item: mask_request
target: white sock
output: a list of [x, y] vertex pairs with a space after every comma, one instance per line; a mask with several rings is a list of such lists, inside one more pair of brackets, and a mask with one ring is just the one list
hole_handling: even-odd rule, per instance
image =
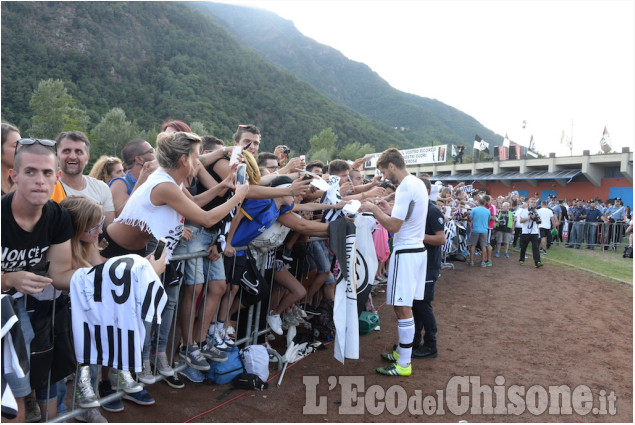
[[[399, 343], [397, 349], [399, 356], [398, 362], [400, 366], [405, 367], [409, 365], [411, 361], [412, 346], [415, 330], [414, 318], [398, 319], [398, 329]], [[408, 344], [408, 348], [401, 347]]]

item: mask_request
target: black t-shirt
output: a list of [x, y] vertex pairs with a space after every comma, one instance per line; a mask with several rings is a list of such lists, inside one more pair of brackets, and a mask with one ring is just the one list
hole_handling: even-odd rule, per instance
[[11, 203], [14, 193], [9, 193], [1, 198], [1, 228], [2, 232], [1, 239], [2, 258], [1, 263], [2, 271], [29, 271], [45, 259], [47, 250], [54, 244], [60, 244], [70, 239], [74, 233], [71, 218], [69, 212], [51, 199], [43, 206], [42, 215], [31, 232], [27, 232], [20, 227], [15, 220], [11, 208]]
[[[426, 280], [431, 280], [437, 277], [441, 268], [441, 257], [442, 245], [436, 246], [429, 245], [424, 243], [428, 253]], [[430, 235], [436, 234], [436, 232], [444, 230], [444, 216], [440, 209], [430, 201], [426, 221], [425, 234]]]
[[[234, 194], [232, 190], [227, 190], [224, 195], [218, 196], [202, 207], [203, 210], [208, 211], [227, 202]], [[232, 214], [230, 213], [211, 227], [206, 229], [211, 233], [215, 233], [221, 231], [224, 235], [226, 224], [230, 222], [232, 218]], [[223, 180], [214, 170], [214, 167], [219, 160], [224, 159], [229, 160], [229, 156], [225, 156], [218, 159], [205, 167], [211, 176], [219, 183]], [[196, 187], [191, 190], [192, 195], [203, 193], [207, 189], [197, 178], [196, 183]]]

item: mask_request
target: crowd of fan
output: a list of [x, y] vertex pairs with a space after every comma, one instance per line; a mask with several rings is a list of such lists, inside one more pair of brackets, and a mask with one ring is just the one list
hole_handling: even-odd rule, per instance
[[[260, 131], [253, 125], [239, 125], [231, 146], [212, 136], [199, 137], [183, 121], [164, 122], [155, 147], [143, 139], [127, 142], [119, 157], [98, 157], [88, 175], [84, 175], [90, 156], [90, 142], [82, 132], [62, 132], [54, 141], [21, 138], [17, 128], [2, 123], [3, 293], [46, 301], [69, 289], [69, 278], [55, 279], [79, 268], [95, 266], [114, 256], [134, 253], [147, 257], [157, 274], [165, 273], [164, 282], [183, 280], [181, 285], [164, 285], [168, 300], [160, 325], [148, 325], [143, 350], [143, 369], [134, 378], [129, 371], [83, 364], [78, 368], [74, 403], [85, 409], [77, 419], [88, 422], [106, 422], [98, 407], [116, 413], [125, 409], [120, 398], [101, 404], [99, 400], [123, 388], [124, 399], [146, 406], [156, 402], [143, 385], [155, 382], [154, 376], [159, 373], [172, 388], [184, 388], [183, 376], [193, 382], [202, 382], [210, 361], [226, 361], [226, 351], [235, 345], [235, 331], [229, 320], [237, 310], [235, 268], [250, 246], [276, 221], [282, 225], [273, 243], [272, 234], [265, 235], [264, 252], [255, 259], [282, 290], [280, 297], [273, 297], [265, 320], [276, 335], [302, 322], [308, 315], [317, 314], [316, 307], [322, 300], [334, 300], [333, 255], [324, 239], [328, 228], [321, 217], [351, 200], [394, 200], [395, 186], [378, 176], [365, 180], [362, 173], [363, 157], [353, 163], [342, 160], [305, 162], [304, 156], [290, 158], [290, 149], [281, 144], [271, 152], [260, 152]], [[50, 279], [30, 289], [9, 275], [31, 276], [28, 268], [11, 268], [5, 261], [5, 249], [14, 242], [5, 238], [5, 227], [22, 224], [6, 224], [13, 199], [21, 194], [18, 152], [38, 154], [53, 147], [61, 176], [59, 182], [47, 175], [49, 195], [69, 216], [68, 227], [54, 244], [70, 240], [68, 270], [61, 270], [58, 263], [49, 275], [57, 291], [49, 291]], [[521, 211], [529, 211], [530, 202], [514, 192], [494, 198], [461, 184], [445, 187], [439, 182], [431, 187], [430, 197], [443, 212], [446, 221], [462, 222], [467, 231], [471, 266], [479, 250], [483, 267], [492, 266], [492, 256], [509, 258], [509, 245], [516, 246], [522, 237]], [[570, 247], [579, 248], [583, 240], [590, 249], [608, 237], [617, 242], [622, 234], [612, 228], [627, 222], [632, 239], [631, 210], [616, 199], [611, 203], [557, 200], [552, 198], [542, 201], [539, 209], [543, 256], [552, 244], [567, 240]], [[50, 388], [31, 388], [27, 377], [7, 380], [18, 402], [18, 421], [37, 421], [45, 408], [49, 419], [65, 411], [66, 380], [51, 383]], [[375, 282], [385, 281], [390, 235], [379, 225], [373, 236], [380, 264]], [[311, 184], [312, 179], [325, 179], [337, 175], [342, 203], [321, 204], [324, 191]], [[176, 374], [167, 342], [176, 311], [181, 342], [175, 357], [188, 366]], [[229, 162], [241, 147], [240, 157], [246, 163], [248, 183], [236, 183], [236, 165]], [[204, 261], [165, 262], [172, 255], [191, 254], [207, 250]], [[158, 260], [152, 255], [159, 239], [167, 237], [167, 249]], [[485, 208], [486, 230], [476, 229], [478, 207]], [[56, 257], [62, 251], [53, 244]], [[497, 241], [493, 250], [492, 237]]]
[[[482, 257], [481, 267], [492, 267], [492, 256], [509, 258], [509, 246], [520, 247], [523, 232], [522, 213], [529, 214], [534, 211], [538, 220], [534, 220], [539, 243], [539, 253], [544, 256], [553, 244], [563, 244], [568, 248], [580, 248], [583, 242], [590, 251], [599, 246], [602, 250], [611, 249], [615, 252], [625, 234], [630, 238], [624, 252], [632, 252], [632, 207], [623, 205], [622, 199], [618, 197], [603, 201], [597, 198], [586, 201], [579, 199], [568, 200], [549, 195], [547, 199], [541, 199], [537, 192], [534, 197], [526, 198], [513, 191], [504, 196], [492, 197], [484, 191], [476, 190], [461, 183], [455, 186], [443, 186], [442, 182], [436, 181], [437, 204], [444, 212], [446, 221], [454, 220], [466, 229], [466, 244], [470, 250], [463, 253], [469, 257], [468, 263], [473, 266], [475, 255]], [[475, 211], [478, 218], [478, 207], [484, 208], [483, 217], [487, 224], [487, 228], [474, 230]], [[484, 235], [482, 242], [474, 233]], [[520, 261], [524, 261], [523, 254]]]
[[[289, 158], [290, 149], [280, 144], [272, 153], [259, 153], [260, 131], [253, 125], [239, 125], [231, 147], [212, 136], [198, 138], [183, 121], [164, 122], [155, 147], [142, 139], [126, 143], [120, 157], [99, 157], [88, 175], [84, 175], [90, 156], [90, 140], [80, 131], [62, 132], [55, 141], [21, 138], [18, 128], [2, 124], [3, 262], [3, 292], [11, 296], [24, 333], [27, 353], [33, 334], [24, 323], [34, 319], [23, 314], [32, 298], [45, 303], [69, 291], [71, 273], [81, 267], [95, 266], [115, 256], [133, 253], [147, 257], [157, 274], [165, 273], [164, 283], [183, 275], [183, 285], [164, 285], [168, 299], [160, 325], [149, 326], [143, 349], [143, 370], [134, 377], [129, 371], [81, 363], [75, 377], [77, 382], [73, 403], [84, 409], [77, 419], [88, 422], [106, 422], [98, 407], [115, 413], [125, 409], [121, 399], [99, 402], [122, 388], [126, 399], [142, 405], [153, 405], [155, 400], [141, 383], [153, 383], [158, 372], [172, 388], [184, 388], [182, 377], [200, 383], [211, 361], [226, 361], [226, 350], [236, 344], [230, 335], [234, 328], [226, 321], [238, 307], [226, 271], [234, 267], [231, 258], [239, 258], [245, 247], [262, 232], [265, 217], [293, 230], [282, 246], [269, 248], [270, 270], [282, 294], [272, 301], [266, 320], [273, 332], [281, 335], [284, 328], [302, 321], [322, 299], [334, 299], [334, 278], [331, 268], [332, 254], [323, 238], [308, 242], [308, 236], [326, 237], [327, 224], [321, 221], [322, 213], [343, 207], [346, 200], [389, 199], [395, 188], [378, 177], [364, 183], [359, 170], [361, 159], [354, 164], [334, 159], [326, 166], [317, 160], [306, 164], [304, 157]], [[59, 212], [59, 220], [47, 223], [58, 232], [50, 242], [49, 259], [42, 255], [35, 260], [52, 263], [47, 277], [33, 279], [34, 267], [9, 263], [4, 254], [18, 241], [5, 229], [23, 227], [15, 205], [29, 199], [30, 178], [49, 197], [28, 203], [36, 215], [51, 210]], [[17, 401], [17, 421], [38, 421], [46, 409], [48, 420], [65, 411], [66, 379], [61, 379], [43, 388], [31, 388], [28, 374], [21, 378], [14, 376], [6, 380]], [[325, 177], [338, 175], [342, 202], [331, 205], [319, 204], [323, 191], [310, 184], [312, 179]], [[188, 366], [176, 374], [167, 343], [176, 308], [181, 341], [176, 357]], [[293, 247], [302, 244], [306, 250], [307, 266], [303, 273], [290, 273], [288, 264]], [[247, 164], [248, 183], [236, 183], [236, 165], [229, 164], [236, 147], [243, 148], [238, 157]], [[168, 256], [207, 251], [204, 261], [167, 262]], [[167, 238], [167, 248], [158, 260], [152, 255], [158, 239]], [[54, 171], [46, 168], [46, 157], [53, 152]], [[382, 238], [383, 252], [389, 252], [387, 237]], [[196, 303], [205, 287], [206, 303]], [[193, 321], [187, 321], [191, 310], [197, 311]]]

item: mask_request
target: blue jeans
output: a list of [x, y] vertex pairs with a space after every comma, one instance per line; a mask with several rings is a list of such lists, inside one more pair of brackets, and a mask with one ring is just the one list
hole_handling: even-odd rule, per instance
[[164, 287], [168, 300], [162, 314], [161, 323], [153, 336], [151, 335], [152, 324], [145, 322], [146, 333], [143, 348], [142, 358], [144, 361], [150, 359], [150, 345], [156, 348], [156, 351], [161, 352], [165, 352], [167, 347], [167, 342], [171, 328], [178, 298], [180, 286], [178, 285]]
[[584, 223], [579, 221], [575, 221], [573, 225], [571, 233], [569, 236], [569, 241], [568, 245], [572, 246], [574, 245], [579, 248], [581, 246], [582, 240], [584, 233]]
[[421, 333], [423, 329], [425, 332], [423, 338], [423, 346], [436, 350], [436, 345], [437, 325], [433, 310], [432, 304], [431, 304], [434, 298], [434, 286], [437, 278], [426, 281], [424, 299], [422, 300], [414, 300], [412, 310], [415, 323], [415, 333], [413, 343], [413, 349], [421, 344]]
[[591, 248], [595, 247], [597, 241], [598, 227], [597, 223], [586, 223], [586, 231], [585, 233], [586, 237], [586, 241], [587, 247], [591, 247]]

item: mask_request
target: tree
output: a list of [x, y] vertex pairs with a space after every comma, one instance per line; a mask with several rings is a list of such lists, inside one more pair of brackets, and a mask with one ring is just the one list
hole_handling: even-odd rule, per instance
[[122, 148], [129, 141], [140, 138], [141, 134], [136, 124], [126, 120], [126, 115], [123, 109], [116, 107], [110, 110], [102, 119], [100, 123], [91, 131], [89, 139], [91, 140], [91, 158], [95, 161], [100, 155], [119, 156]]
[[361, 158], [368, 154], [375, 153], [375, 148], [369, 144], [360, 145], [360, 142], [354, 142], [349, 144], [348, 144], [341, 149], [339, 155], [339, 159], [350, 160], [354, 161], [354, 160]]
[[324, 162], [332, 160], [336, 152], [336, 148], [335, 144], [338, 138], [330, 126], [319, 133], [319, 134], [312, 137], [309, 142], [311, 146], [307, 155], [311, 160], [320, 160]]
[[76, 106], [76, 102], [68, 92], [61, 80], [48, 79], [40, 81], [37, 88], [31, 96], [30, 105], [33, 111], [32, 125], [29, 130], [29, 134], [34, 137], [50, 138], [53, 139], [62, 131], [74, 130], [85, 131], [89, 123], [89, 118], [84, 110]]
[[191, 123], [190, 127], [192, 130], [192, 132], [202, 137], [203, 136], [210, 135], [204, 123], [203, 123], [199, 121], [195, 121]]

